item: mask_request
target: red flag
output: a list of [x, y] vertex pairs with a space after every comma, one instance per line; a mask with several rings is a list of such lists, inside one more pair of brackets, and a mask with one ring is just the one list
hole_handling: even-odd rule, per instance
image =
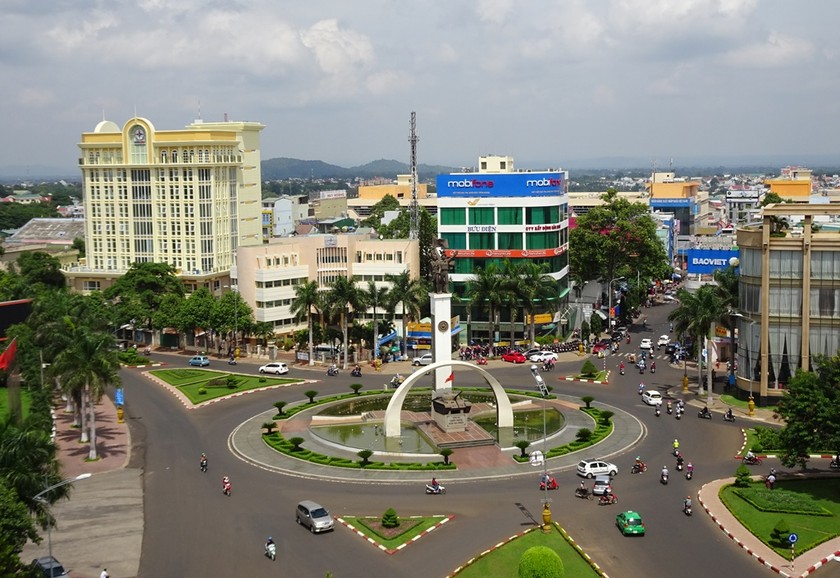
[[448, 382], [454, 381], [454, 373], [455, 372], [451, 373], [449, 377], [445, 379], [445, 383]]
[[16, 338], [11, 342], [6, 349], [0, 356], [0, 370], [7, 370], [12, 364], [14, 360], [16, 353]]

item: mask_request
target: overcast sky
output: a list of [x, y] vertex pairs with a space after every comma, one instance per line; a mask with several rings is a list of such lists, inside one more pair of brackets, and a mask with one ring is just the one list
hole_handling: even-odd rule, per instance
[[512, 154], [518, 166], [557, 167], [570, 159], [601, 157], [643, 157], [660, 163], [706, 155], [788, 155], [794, 164], [804, 155], [840, 155], [840, 3], [836, 0], [460, 0], [247, 0], [0, 0], [0, 59], [3, 138], [0, 165], [75, 166], [81, 132], [92, 130], [103, 117], [121, 126], [135, 114], [150, 119], [158, 129], [181, 129], [200, 115], [204, 120], [250, 120], [267, 125], [262, 135], [263, 159], [284, 156], [351, 166], [382, 158], [409, 161], [409, 113], [416, 110], [419, 162], [472, 167], [481, 154]]

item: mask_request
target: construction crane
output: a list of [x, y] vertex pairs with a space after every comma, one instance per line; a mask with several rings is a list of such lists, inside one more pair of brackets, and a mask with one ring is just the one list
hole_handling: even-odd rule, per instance
[[417, 143], [419, 139], [416, 134], [416, 113], [412, 111], [410, 117], [410, 132], [408, 140], [410, 144], [410, 160], [411, 182], [410, 226], [409, 239], [419, 239], [419, 207], [417, 195]]

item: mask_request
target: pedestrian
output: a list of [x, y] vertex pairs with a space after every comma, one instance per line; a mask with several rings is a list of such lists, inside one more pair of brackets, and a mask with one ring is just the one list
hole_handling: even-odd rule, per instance
[[99, 578], [109, 578], [109, 573], [107, 572], [107, 568], [103, 568], [102, 573], [101, 571], [100, 576]]

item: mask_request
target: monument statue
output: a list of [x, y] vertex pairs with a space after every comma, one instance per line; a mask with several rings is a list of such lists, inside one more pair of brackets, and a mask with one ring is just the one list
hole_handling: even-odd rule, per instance
[[437, 239], [436, 244], [432, 251], [430, 266], [430, 276], [435, 293], [448, 293], [448, 275], [452, 256], [446, 256], [447, 241], [443, 239]]

